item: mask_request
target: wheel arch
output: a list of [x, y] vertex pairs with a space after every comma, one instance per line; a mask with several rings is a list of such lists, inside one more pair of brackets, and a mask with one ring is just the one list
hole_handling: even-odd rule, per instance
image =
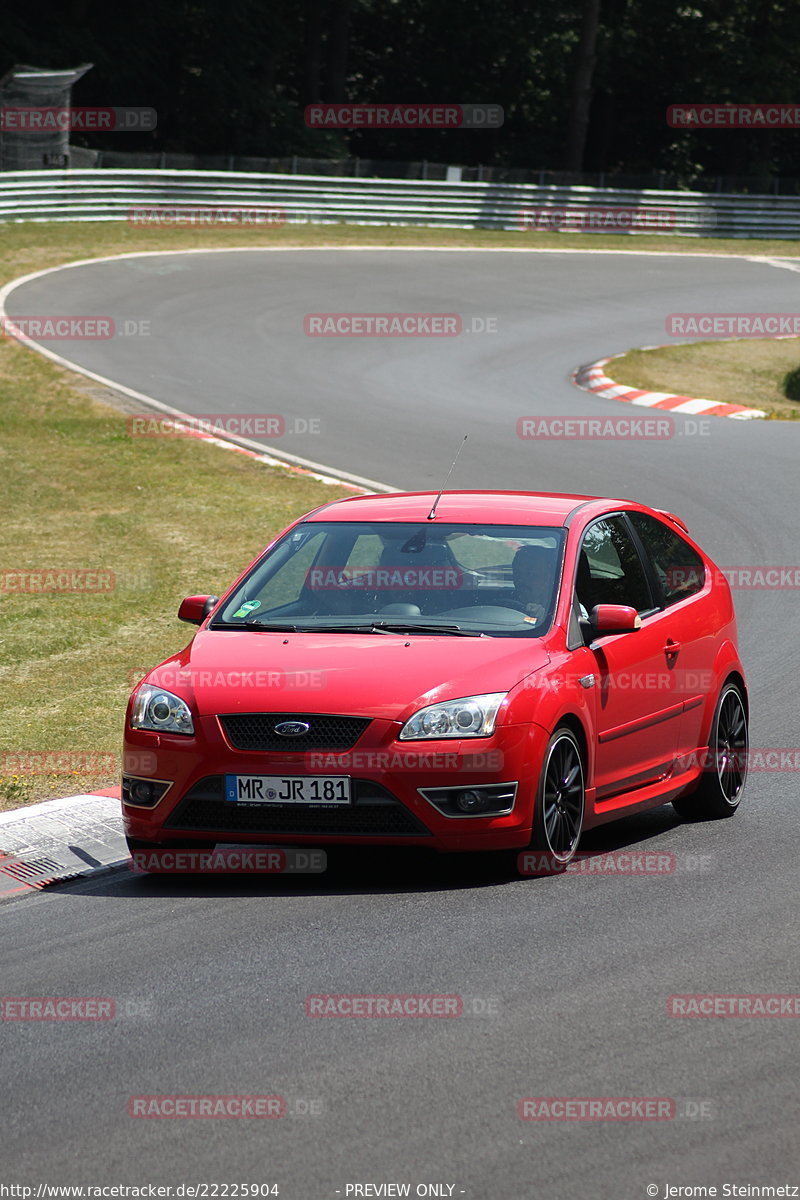
[[735, 683], [741, 691], [748, 721], [750, 717], [749, 698], [743, 668], [733, 644], [727, 639], [717, 653], [713, 668], [713, 677], [719, 682], [707, 692], [704, 717], [701, 729], [701, 744], [706, 746], [712, 733], [714, 716], [721, 693], [727, 684], [731, 682]]
[[721, 685], [720, 692], [730, 683], [735, 683], [741, 692], [746, 714], [749, 720], [750, 713], [747, 686], [742, 673], [737, 668], [729, 671]]
[[574, 733], [578, 742], [586, 774], [585, 782], [588, 787], [588, 780], [591, 768], [588, 738], [583, 722], [574, 712], [566, 712], [560, 716], [553, 726], [553, 732], [560, 727], [565, 726]]

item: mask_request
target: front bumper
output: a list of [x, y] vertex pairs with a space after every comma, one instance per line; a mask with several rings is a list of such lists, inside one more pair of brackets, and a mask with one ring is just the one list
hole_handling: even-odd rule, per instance
[[[524, 847], [529, 841], [538, 774], [548, 735], [537, 726], [509, 725], [498, 727], [491, 738], [413, 742], [396, 742], [399, 724], [375, 718], [350, 751], [265, 752], [236, 750], [226, 741], [216, 716], [197, 719], [195, 737], [187, 738], [126, 729], [125, 774], [171, 783], [154, 808], [123, 802], [124, 829], [129, 837], [168, 845], [207, 841], [279, 845], [420, 845], [440, 851], [494, 850]], [[351, 805], [235, 804], [225, 799], [224, 775], [349, 776], [353, 782]], [[447, 815], [422, 794], [435, 789], [515, 783], [510, 811], [500, 815]]]

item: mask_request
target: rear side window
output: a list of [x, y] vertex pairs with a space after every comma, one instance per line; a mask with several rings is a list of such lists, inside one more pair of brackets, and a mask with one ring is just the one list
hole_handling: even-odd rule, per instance
[[662, 587], [666, 604], [673, 604], [701, 590], [705, 581], [705, 568], [702, 558], [679, 534], [658, 519], [642, 513], [630, 512], [628, 515], [641, 540]]

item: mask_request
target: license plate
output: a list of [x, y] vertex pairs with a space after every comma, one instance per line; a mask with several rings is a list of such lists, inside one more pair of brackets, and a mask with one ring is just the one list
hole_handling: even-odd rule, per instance
[[310, 776], [290, 777], [243, 775], [225, 775], [226, 801], [237, 804], [254, 804], [349, 805], [351, 801], [350, 777]]

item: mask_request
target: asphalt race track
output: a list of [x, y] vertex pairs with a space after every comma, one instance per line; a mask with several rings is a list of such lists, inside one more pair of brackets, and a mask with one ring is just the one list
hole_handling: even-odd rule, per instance
[[[445, 1184], [473, 1200], [639, 1200], [651, 1185], [745, 1185], [797, 1185], [797, 1024], [790, 1019], [673, 1019], [666, 1003], [672, 993], [797, 993], [797, 771], [752, 773], [740, 812], [730, 821], [687, 826], [668, 807], [597, 830], [582, 847], [673, 852], [678, 868], [668, 876], [514, 879], [480, 858], [338, 858], [328, 874], [286, 880], [145, 878], [118, 871], [4, 905], [0, 934], [5, 996], [114, 996], [120, 1016], [109, 1022], [3, 1023], [4, 1151], [20, 1179], [92, 1183], [278, 1183], [284, 1199], [323, 1200], [361, 1183]], [[634, 346], [666, 342], [665, 317], [673, 312], [800, 312], [800, 275], [764, 262], [722, 258], [607, 254], [331, 250], [142, 256], [62, 271], [18, 288], [6, 303], [9, 315], [98, 314], [151, 323], [149, 335], [48, 345], [74, 362], [190, 413], [264, 413], [319, 420], [320, 432], [282, 436], [279, 449], [402, 488], [438, 487], [464, 434], [470, 435], [450, 487], [537, 489], [632, 497], [678, 512], [720, 566], [793, 565], [800, 561], [800, 425], [674, 416], [675, 436], [664, 440], [522, 441], [515, 434], [519, 416], [647, 416], [646, 410], [580, 393], [567, 378], [576, 365]], [[736, 592], [756, 748], [798, 748], [797, 592], [787, 589]], [[453, 313], [496, 321], [496, 331], [441, 338], [315, 338], [304, 335], [304, 315], [329, 311]], [[281, 1120], [144, 1120], [127, 1116], [128, 1097], [149, 1094], [282, 1094], [289, 1111]], [[311, 1019], [302, 1000], [317, 993], [459, 994], [469, 1015], [451, 1019]], [[678, 1115], [662, 1122], [531, 1122], [516, 1116], [520, 1097], [673, 1097]]]

